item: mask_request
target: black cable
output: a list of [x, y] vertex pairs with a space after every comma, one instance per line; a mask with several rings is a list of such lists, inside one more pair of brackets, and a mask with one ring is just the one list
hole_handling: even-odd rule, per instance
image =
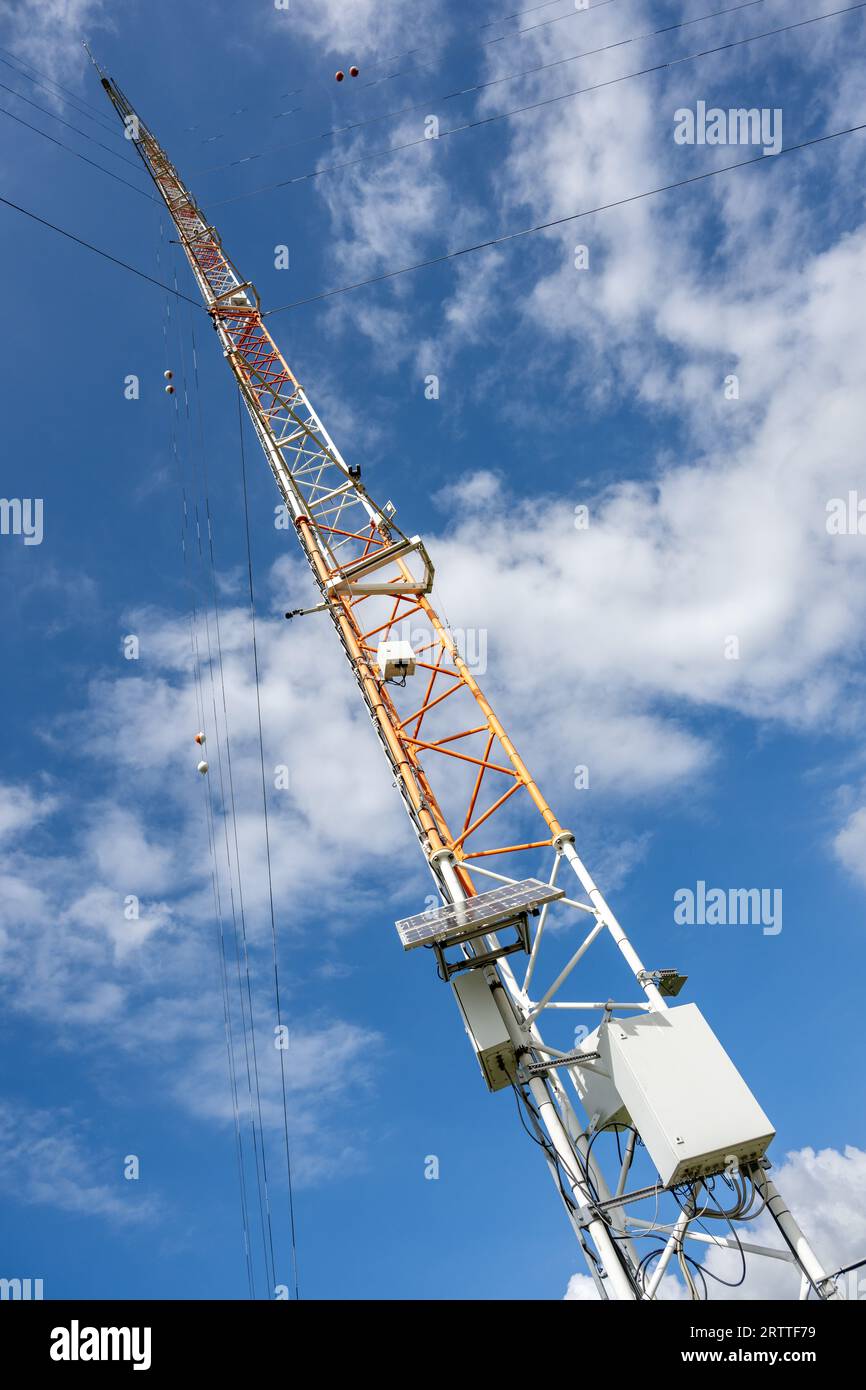
[[[273, 1290], [277, 1282], [268, 1180], [267, 1158], [248, 956], [242, 883], [238, 847], [232, 761], [225, 685], [213, 534], [209, 500], [209, 483], [194, 328], [190, 320], [194, 374], [198, 413], [200, 454], [202, 474], [201, 484], [206, 515], [212, 596], [214, 611], [218, 666], [221, 689], [232, 823], [234, 828], [240, 918], [243, 939], [249, 1026], [248, 1031], [241, 971], [241, 956], [228, 829], [222, 753], [220, 741], [207, 598], [206, 568], [196, 503], [196, 524], [199, 558], [204, 584], [204, 614], [217, 753], [217, 765], [228, 877], [238, 993], [241, 1015], [248, 1087], [249, 1109], [262, 1227], [266, 1268], [267, 1283]], [[187, 442], [195, 483], [195, 458], [183, 334], [179, 311], [176, 316], [187, 429]], [[258, 1119], [258, 1136], [253, 1108], [253, 1079]], [[270, 1274], [267, 1269], [268, 1253], [270, 1257]], [[177, 290], [177, 276], [175, 271], [174, 282]]]
[[[593, 1146], [600, 1134], [614, 1130], [617, 1136], [617, 1144], [621, 1165], [622, 1157], [619, 1144], [619, 1131], [621, 1126], [609, 1122], [594, 1131], [589, 1141], [584, 1159], [586, 1167], [587, 1179], [591, 1185], [595, 1201], [599, 1200], [598, 1194], [592, 1181], [590, 1161]], [[636, 1133], [633, 1126], [623, 1126], [621, 1127]]]
[[140, 172], [140, 165], [138, 161], [129, 159], [118, 151], [107, 146], [102, 142], [96, 139], [40, 104], [33, 101], [6, 84], [0, 82], [0, 88], [14, 96], [18, 100], [25, 103], [78, 134], [83, 138], [91, 142], [136, 170]]
[[[192, 177], [218, 172], [289, 150], [296, 149], [319, 140], [349, 134], [375, 123], [391, 119], [420, 110], [429, 110], [431, 103], [448, 101], [584, 58], [602, 53], [746, 8], [770, 2], [768, 0], [742, 0], [740, 3], [699, 16], [662, 27], [522, 70], [468, 86], [443, 95], [405, 106], [394, 111], [383, 113], [286, 144], [237, 158], [220, 165], [193, 172]], [[341, 164], [329, 167], [341, 168], [346, 166]], [[396, 146], [401, 149], [409, 146]]]
[[[757, 163], [769, 164], [769, 158], [761, 154], [667, 184], [569, 215], [524, 228], [403, 267], [347, 285], [338, 287], [267, 310], [266, 317], [395, 278], [402, 275], [443, 263], [460, 256], [492, 248], [501, 244], [580, 219], [696, 183]], [[785, 147], [773, 158], [799, 151], [866, 129], [866, 122], [813, 138], [795, 145]]]
[[[277, 1023], [282, 1032], [281, 1005], [271, 861], [269, 826], [264, 759], [259, 667], [257, 645], [254, 590], [249, 519], [249, 511], [243, 436], [243, 418], [241, 392], [238, 388], [238, 412], [249, 591], [256, 697], [267, 871], [272, 938], [274, 982]], [[300, 1299], [291, 1152], [288, 1122], [288, 1108], [284, 1060], [285, 1048], [279, 1048], [282, 1091], [291, 1244], [295, 1299]]]
[[[275, 1286], [276, 1273], [267, 1179], [267, 1163], [253, 1000], [237, 824], [236, 805], [221, 635], [220, 611], [218, 599], [212, 523], [209, 500], [209, 484], [202, 403], [194, 325], [190, 316], [193, 374], [197, 406], [200, 452], [208, 535], [212, 599], [214, 610], [226, 751], [232, 827], [234, 844], [246, 992], [246, 1011], [249, 1018], [250, 1048], [247, 1052], [243, 987], [241, 981], [241, 954], [235, 921], [235, 938], [238, 991], [245, 1032], [244, 1037], [249, 1082], [254, 1078], [261, 1150], [269, 1245]], [[231, 882], [231, 862], [228, 847], [228, 828], [226, 823], [226, 852]], [[250, 1074], [249, 1051], [252, 1055], [252, 1078]]]
[[834, 1278], [845, 1273], [851, 1272], [866, 1265], [866, 1257], [856, 1262], [833, 1272], [829, 1277]]
[[142, 271], [66, 230], [50, 222], [27, 209], [0, 195], [0, 202], [79, 245], [94, 252], [114, 264], [129, 271], [138, 277], [158, 287], [169, 294], [176, 294], [181, 299], [199, 309], [203, 308], [201, 301], [192, 299]]
[[0, 105], [0, 113], [30, 130], [77, 158], [87, 163], [152, 202], [157, 201], [147, 190], [131, 183], [114, 172], [73, 148], [57, 138], [23, 120]]
[[752, 1210], [756, 1196], [759, 1195], [759, 1189], [754, 1176], [754, 1169], [751, 1169], [748, 1175], [751, 1186], [751, 1195], [745, 1210], [740, 1219], [747, 1220], [754, 1220], [767, 1209], [768, 1201], [767, 1197], [761, 1194], [761, 1205], [756, 1210]]
[[[576, 1212], [577, 1208], [571, 1196], [565, 1192], [560, 1171], [564, 1171], [569, 1180], [577, 1185], [577, 1181], [552, 1144], [548, 1146], [548, 1142], [543, 1137], [542, 1121], [529, 1096], [511, 1083], [519, 1103], [521, 1098], [529, 1110], [539, 1137], [538, 1141], [552, 1159], [563, 1198], [570, 1210]], [[612, 1222], [609, 1213], [598, 1205], [598, 1194], [589, 1174], [588, 1163], [589, 1153], [583, 1158], [576, 1149], [572, 1147], [572, 1152], [577, 1161], [581, 1176], [590, 1193], [589, 1207], [612, 1235]], [[613, 1240], [612, 1246], [615, 1256], [633, 1289], [641, 1299], [642, 1292], [637, 1282], [635, 1272], [626, 1254]]]
[[[44, 82], [49, 82], [71, 99], [70, 103], [79, 114], [101, 126], [118, 138], [122, 138], [116, 127], [105, 121], [101, 110], [95, 115], [91, 115], [90, 111], [97, 112], [97, 108], [76, 95], [31, 65], [4, 48], [0, 48], [0, 54], [5, 53], [10, 57], [15, 58], [15, 64], [0, 56], [0, 62], [21, 77], [56, 98], [56, 94]], [[29, 74], [34, 72], [45, 81], [40, 81]], [[30, 68], [30, 72], [25, 71], [24, 67]], [[88, 106], [89, 110], [81, 109]]]
[[[594, 0], [590, 7], [582, 11], [574, 10], [537, 25], [515, 30], [495, 38], [481, 41], [479, 45], [482, 49], [507, 40], [520, 34], [564, 20], [573, 18], [580, 14], [586, 15], [616, 2], [616, 0]], [[438, 63], [419, 63], [415, 65], [357, 85], [361, 91], [404, 76], [411, 76], [423, 71], [438, 71], [442, 64]], [[358, 65], [368, 67], [396, 61], [417, 54], [420, 49], [412, 49], [381, 59], [358, 59]], [[285, 99], [319, 88], [330, 87], [330, 82], [314, 82], [281, 94], [281, 99]], [[274, 113], [275, 116], [292, 114], [305, 108], [297, 107], [290, 112]], [[223, 137], [222, 134], [207, 136], [203, 143]], [[246, 110], [241, 108], [225, 115], [246, 114]], [[190, 132], [200, 129], [200, 125], [185, 128]], [[485, 28], [499, 21], [493, 21], [479, 28]]]
[[544, 3], [516, 12], [511, 13], [493, 20], [485, 22], [480, 28], [482, 29], [492, 27], [499, 23], [504, 23], [512, 19], [521, 18], [525, 15], [537, 12], [546, 8], [552, 7], [552, 5], [562, 3], [562, 0], [544, 0]]
[[[680, 64], [709, 56], [841, 15], [866, 8], [866, 0], [860, 0], [854, 5], [720, 45], [653, 65], [597, 83], [486, 117], [481, 117], [441, 132], [436, 138], [436, 143], [451, 135], [464, 133], [490, 125], [507, 118], [529, 112], [637, 78], [658, 73]], [[356, 156], [349, 160], [264, 185], [214, 202], [212, 207], [221, 207], [272, 191], [408, 149], [432, 144], [425, 134], [415, 139], [382, 150], [372, 151]]]
[[[687, 1216], [691, 1220], [704, 1214], [706, 1210], [706, 1204], [698, 1212], [695, 1194], [699, 1185], [697, 1183], [693, 1190], [687, 1183], [681, 1183], [668, 1189], [673, 1196], [682, 1214]], [[683, 1203], [680, 1193], [685, 1193], [686, 1200], [694, 1203], [695, 1211], [689, 1211]]]
[[661, 1246], [656, 1249], [647, 1253], [638, 1264], [637, 1275], [643, 1297], [646, 1296], [646, 1275], [650, 1262], [664, 1253], [665, 1246]]
[[574, 18], [576, 14], [589, 14], [613, 2], [613, 0], [592, 0], [585, 10], [573, 10], [569, 13], [546, 20], [533, 25], [514, 30], [505, 35], [501, 35], [492, 40], [486, 41], [482, 46], [499, 42], [528, 32], [532, 32], [540, 28], [549, 26], [567, 19]]
[[[688, 1218], [687, 1224], [677, 1237], [674, 1248], [681, 1265], [683, 1261], [694, 1267], [701, 1281], [704, 1292], [704, 1299], [708, 1299], [708, 1290], [703, 1267], [693, 1258], [686, 1253], [684, 1246], [688, 1226], [695, 1217], [681, 1201], [678, 1187], [668, 1189], [673, 1195], [682, 1214]], [[663, 1246], [649, 1253], [639, 1262], [637, 1275], [642, 1292], [646, 1295], [646, 1274], [650, 1262], [663, 1254], [668, 1242]], [[685, 1186], [685, 1191], [691, 1204], [695, 1202], [695, 1190]], [[721, 1283], [727, 1283], [716, 1276], [710, 1275]], [[650, 1235], [659, 1233], [649, 1232]]]
[[[528, 1101], [514, 1081], [510, 1081], [511, 1087], [515, 1097], [519, 1119], [522, 1126], [529, 1138], [552, 1157], [555, 1155], [555, 1151], [550, 1143], [539, 1134], [530, 1129], [526, 1123], [521, 1106], [521, 1100], [528, 1106]], [[574, 1208], [573, 1200], [568, 1198], [570, 1205]]]
[[[547, 1158], [549, 1167], [553, 1174], [567, 1210], [573, 1218], [578, 1209], [570, 1193], [565, 1190], [562, 1179], [559, 1156], [545, 1134], [539, 1117], [527, 1095], [521, 1093], [516, 1085], [512, 1081], [520, 1123], [530, 1139], [541, 1147]], [[588, 1260], [592, 1262], [599, 1277], [603, 1278], [605, 1274], [604, 1268], [597, 1254], [585, 1237], [582, 1229], [575, 1225], [576, 1234], [582, 1249]], [[533, 1129], [527, 1126], [520, 1104], [521, 1097], [529, 1110], [532, 1118]]]
[[[255, 1299], [256, 1295], [250, 1236], [249, 1207], [246, 1186], [243, 1143], [241, 1134], [234, 1038], [228, 982], [228, 971], [217, 860], [215, 830], [209, 785], [205, 781], [204, 786], [208, 843], [211, 859], [211, 873], [223, 1000], [224, 1024], [236, 1141], [236, 1154], [239, 1178], [243, 1240], [250, 1298]], [[205, 717], [197, 634], [198, 618], [197, 596], [188, 565], [186, 537], [189, 521], [183, 472], [177, 442], [177, 402], [170, 418], [170, 447], [180, 482], [182, 507], [181, 545], [184, 577], [189, 588], [191, 601], [190, 634], [194, 688], [200, 729], [207, 730]], [[168, 325], [171, 320], [171, 301], [167, 294], [163, 327], [165, 364], [168, 368]], [[161, 256], [157, 248], [157, 263], [161, 268]]]
[[[578, 1208], [571, 1193], [564, 1186], [562, 1173], [563, 1167], [562, 1159], [551, 1142], [545, 1137], [540, 1118], [529, 1097], [512, 1081], [511, 1085], [514, 1092], [522, 1126], [531, 1139], [543, 1149], [547, 1156], [555, 1173], [561, 1196], [568, 1210], [573, 1214], [577, 1212]], [[521, 1101], [528, 1109], [533, 1119], [534, 1134], [527, 1126], [521, 1107]], [[568, 1178], [572, 1178], [571, 1174], [567, 1173]]]
[[[779, 1217], [784, 1214], [791, 1215], [781, 1195], [777, 1190], [774, 1197], [765, 1196], [765, 1204], [774, 1220], [784, 1241], [792, 1255], [794, 1263], [821, 1301], [826, 1301], [828, 1296], [808, 1272], [803, 1264], [795, 1244], [780, 1222]], [[777, 1213], [769, 1203], [773, 1200], [777, 1200], [781, 1205], [782, 1210]], [[823, 1285], [826, 1280], [820, 1281]], [[760, 1163], [756, 1166], [760, 1167]]]
[[[646, 1277], [650, 1262], [664, 1253], [666, 1246], [660, 1246], [643, 1257], [638, 1267], [638, 1274], [641, 1290], [644, 1296], [646, 1295]], [[703, 1285], [705, 1301], [708, 1297], [708, 1290], [704, 1276], [703, 1267], [683, 1251], [679, 1252], [687, 1262], [695, 1267]]]
[[[523, 34], [581, 15], [586, 16], [617, 1], [615, 0], [592, 0], [592, 4], [583, 10], [572, 9], [566, 13], [530, 26], [512, 30], [506, 34], [494, 38], [480, 41], [479, 47], [484, 48], [506, 41]], [[403, 76], [412, 75], [420, 71], [436, 69], [439, 64], [428, 63], [416, 65], [376, 79], [373, 83], [361, 84], [368, 87]], [[381, 61], [393, 61], [402, 56], [410, 56], [420, 50], [408, 50], [405, 55], [396, 55], [395, 59]]]
[[[257, 1138], [253, 1105], [253, 1090], [249, 1039], [242, 992], [236, 904], [229, 843], [222, 752], [217, 709], [210, 621], [207, 598], [206, 563], [203, 549], [198, 503], [194, 502], [196, 544], [203, 584], [202, 610], [207, 648], [207, 666], [210, 683], [214, 738], [216, 742], [219, 789], [219, 803], [222, 813], [231, 916], [248, 1086], [249, 1115], [255, 1161], [267, 1286], [272, 1289], [277, 1285], [267, 1174], [267, 1164], [260, 1096], [258, 1107], [261, 1145]], [[200, 486], [196, 477], [189, 400], [189, 393], [182, 327], [179, 311], [175, 316], [180, 363], [191, 477], [194, 486]], [[174, 398], [175, 415], [179, 413], [178, 398]], [[216, 812], [212, 811], [214, 834]], [[204, 487], [204, 496], [207, 503], [207, 491]], [[175, 273], [175, 292], [177, 288], [177, 278]], [[214, 791], [212, 800], [218, 800]], [[208, 786], [212, 778], [208, 773]], [[268, 1253], [271, 1263], [268, 1270]]]
[[708, 1301], [708, 1287], [706, 1283], [705, 1272], [704, 1267], [682, 1249], [679, 1253], [684, 1261], [693, 1266], [701, 1280], [704, 1292], [704, 1301]]
[[[726, 1220], [739, 1252], [742, 1264], [742, 1271], [740, 1277], [735, 1281], [726, 1280], [709, 1270], [705, 1269], [706, 1275], [723, 1285], [732, 1288], [740, 1287], [745, 1281], [747, 1274], [747, 1265], [746, 1258], [739, 1235], [729, 1215], [724, 1212], [714, 1195], [704, 1184], [712, 1201], [718, 1206], [720, 1216]], [[698, 1224], [707, 1235], [712, 1234], [700, 1219], [696, 1218]], [[714, 1245], [714, 1248], [731, 1248]]]

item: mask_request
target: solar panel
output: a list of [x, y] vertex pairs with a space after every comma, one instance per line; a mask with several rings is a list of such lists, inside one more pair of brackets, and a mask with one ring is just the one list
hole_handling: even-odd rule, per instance
[[435, 942], [467, 939], [524, 917], [544, 904], [562, 898], [565, 891], [538, 880], [530, 878], [518, 882], [505, 884], [460, 903], [451, 904], [397, 921], [395, 925], [405, 950]]

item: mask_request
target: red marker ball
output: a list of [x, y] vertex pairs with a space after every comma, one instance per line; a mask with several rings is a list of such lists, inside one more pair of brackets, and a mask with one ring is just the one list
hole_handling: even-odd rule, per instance
[[349, 68], [349, 75], [354, 78], [359, 75], [359, 69], [356, 65]]
[[340, 82], [344, 80], [344, 73], [339, 69], [335, 74], [335, 81]]

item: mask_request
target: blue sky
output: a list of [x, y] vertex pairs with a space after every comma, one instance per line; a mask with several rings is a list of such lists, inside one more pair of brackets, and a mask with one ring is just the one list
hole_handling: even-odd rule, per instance
[[[394, 498], [403, 530], [426, 537], [437, 565], [437, 598], [452, 624], [487, 634], [486, 691], [648, 964], [676, 966], [773, 1121], [781, 1186], [823, 1255], [837, 1265], [864, 1254], [866, 1167], [859, 1012], [866, 878], [863, 623], [866, 535], [828, 533], [827, 502], [865, 489], [861, 331], [866, 303], [865, 136], [859, 134], [273, 317], [269, 325], [337, 442], [377, 498]], [[43, 543], [0, 536], [4, 593], [0, 1077], [0, 1195], [5, 1277], [43, 1277], [47, 1297], [246, 1297], [247, 1291], [203, 795], [198, 777], [187, 615], [208, 589], [194, 552], [183, 572], [180, 485], [203, 510], [198, 405], [202, 410], [256, 1010], [269, 1017], [269, 939], [235, 393], [204, 314], [150, 285], [8, 208], [0, 208], [7, 274], [3, 497], [44, 499]], [[507, 7], [404, 6], [361, 0], [275, 6], [16, 1], [0, 21], [0, 57], [13, 53], [77, 94], [88, 114], [5, 65], [0, 105], [143, 188], [79, 41], [83, 35], [164, 144], [267, 308], [697, 174], [755, 151], [675, 144], [674, 111], [697, 104], [781, 109], [786, 147], [866, 120], [862, 11], [715, 54], [288, 187], [254, 194], [255, 188], [420, 137], [428, 112], [446, 129], [837, 8], [773, 0], [450, 100], [445, 94], [727, 7], [618, 0], [581, 15], [562, 2], [480, 30]], [[426, 959], [402, 955], [392, 921], [422, 908], [430, 885], [344, 661], [322, 619], [286, 626], [280, 614], [314, 597], [289, 533], [274, 528], [274, 483], [249, 432], [246, 443], [257, 592], [266, 766], [288, 765], [291, 789], [270, 794], [277, 922], [286, 1020], [301, 1292], [317, 1297], [584, 1297], [577, 1250], [549, 1179], [506, 1094], [486, 1094], [452, 1003]], [[157, 206], [3, 115], [2, 195], [193, 297], [196, 291]], [[697, 883], [782, 890], [784, 927], [676, 925], [673, 894]], [[264, 1107], [278, 1276], [290, 1277], [279, 1105], [269, 1069]], [[580, 997], [620, 995], [627, 979], [607, 941], [587, 958]], [[162, 388], [166, 362], [190, 387], [194, 424]], [[419, 110], [322, 140], [323, 131], [417, 103]], [[785, 1292], [773, 1271], [752, 1273], [755, 1293]], [[253, 1231], [257, 1293], [266, 1285], [259, 1232]], [[356, 60], [362, 76], [336, 85], [332, 73]], [[140, 1157], [140, 1180], [122, 1178], [127, 1154]], [[123, 919], [126, 896], [140, 898], [140, 920]], [[139, 660], [123, 659], [126, 635], [139, 636]], [[439, 1157], [439, 1181], [424, 1180], [426, 1156]]]

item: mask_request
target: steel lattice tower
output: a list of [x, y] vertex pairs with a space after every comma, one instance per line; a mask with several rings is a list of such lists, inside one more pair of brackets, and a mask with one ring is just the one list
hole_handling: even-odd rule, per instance
[[[450, 937], [434, 943], [447, 979], [472, 979], [486, 1018], [493, 1006], [511, 1046], [499, 1045], [514, 1060], [505, 1079], [523, 1099], [600, 1297], [630, 1300], [655, 1296], [665, 1269], [687, 1239], [732, 1248], [736, 1243], [691, 1231], [697, 1198], [685, 1202], [675, 1221], [655, 1227], [664, 1246], [651, 1280], [641, 1280], [635, 1241], [640, 1223], [628, 1223], [626, 1186], [636, 1135], [630, 1137], [619, 1172], [607, 1181], [595, 1151], [592, 1115], [579, 1117], [586, 1069], [598, 1052], [554, 1049], [543, 1041], [539, 1020], [556, 1008], [600, 1014], [605, 1025], [626, 1015], [663, 1022], [671, 1016], [667, 971], [648, 971], [578, 854], [572, 833], [560, 824], [431, 601], [433, 566], [421, 538], [403, 534], [393, 520], [394, 508], [377, 505], [335, 444], [265, 324], [256, 288], [235, 269], [218, 236], [159, 143], [112, 79], [93, 65], [168, 210], [307, 561], [357, 684], [442, 903], [431, 921], [448, 920]], [[822, 1299], [842, 1297], [760, 1162], [749, 1164], [748, 1175], [781, 1233], [786, 1250], [743, 1243], [749, 1253], [788, 1260], [801, 1272], [801, 1299], [812, 1289]], [[594, 941], [606, 931], [615, 942], [638, 1002], [562, 1000], [561, 989]], [[589, 926], [564, 968], [537, 999], [529, 991], [544, 954], [546, 918], [553, 900], [568, 907]], [[414, 688], [386, 678], [377, 657], [381, 643], [406, 629], [410, 619], [423, 624], [428, 640], [413, 648]], [[536, 861], [545, 850], [550, 856], [547, 883], [508, 876], [489, 867], [490, 859], [510, 867]], [[532, 813], [537, 829], [532, 838], [515, 843], [510, 830], [517, 810]], [[556, 881], [564, 868], [576, 877], [583, 894], [566, 898]], [[517, 923], [518, 945], [502, 945], [502, 928]], [[479, 894], [475, 876], [499, 885], [500, 894]], [[519, 946], [528, 954], [522, 980], [512, 967]], [[474, 1004], [467, 996], [463, 1009], [470, 1037]], [[447, 965], [445, 944], [458, 947], [460, 961]], [[473, 903], [484, 931], [471, 930]], [[523, 906], [508, 919], [507, 903]]]

